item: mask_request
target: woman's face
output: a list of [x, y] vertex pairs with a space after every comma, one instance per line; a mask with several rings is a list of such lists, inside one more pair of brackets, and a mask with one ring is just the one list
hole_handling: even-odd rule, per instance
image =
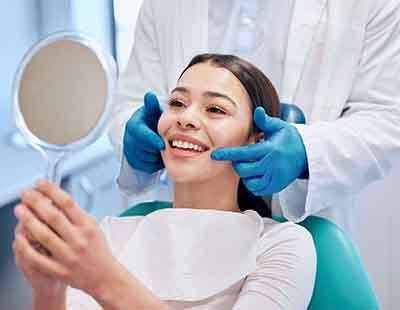
[[158, 123], [158, 132], [165, 142], [166, 148], [161, 153], [165, 166], [170, 177], [177, 183], [185, 182], [193, 182], [200, 183], [216, 177], [237, 177], [230, 163], [211, 160], [210, 153], [217, 148], [224, 147], [240, 146], [254, 142], [254, 136], [250, 135], [252, 127], [252, 113], [250, 100], [245, 89], [237, 78], [228, 70], [216, 67], [207, 63], [200, 63], [189, 68], [178, 81], [177, 86], [170, 94], [170, 99]]

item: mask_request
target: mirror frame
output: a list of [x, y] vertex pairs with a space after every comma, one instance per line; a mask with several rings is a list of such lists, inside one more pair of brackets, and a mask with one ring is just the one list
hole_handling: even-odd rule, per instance
[[[112, 56], [108, 53], [96, 42], [80, 32], [56, 32], [39, 41], [31, 47], [25, 55], [16, 72], [12, 91], [13, 109], [16, 125], [26, 140], [35, 148], [39, 147], [46, 150], [67, 153], [82, 149], [97, 140], [105, 129], [107, 127], [111, 112], [113, 99], [115, 95], [117, 80], [117, 69], [116, 64]], [[23, 75], [27, 66], [34, 56], [43, 48], [60, 40], [69, 40], [77, 43], [89, 48], [99, 61], [105, 73], [107, 86], [107, 96], [105, 102], [105, 106], [100, 118], [95, 126], [89, 132], [86, 136], [68, 144], [55, 144], [49, 143], [38, 138], [30, 131], [25, 122], [19, 104], [19, 91]]]

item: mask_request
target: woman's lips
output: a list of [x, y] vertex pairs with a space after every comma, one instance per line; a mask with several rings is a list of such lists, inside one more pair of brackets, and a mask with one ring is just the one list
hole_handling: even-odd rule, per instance
[[205, 151], [209, 150], [209, 147], [204, 143], [200, 141], [200, 140], [190, 136], [182, 134], [178, 134], [176, 133], [169, 137], [168, 141], [171, 145], [172, 147], [172, 143], [175, 141], [183, 142], [183, 143], [187, 142], [187, 143], [196, 145], [200, 147], [203, 151]]
[[205, 153], [206, 152], [200, 152], [192, 150], [186, 149], [174, 148], [170, 146], [169, 145], [169, 150], [174, 157], [181, 158], [187, 158], [196, 157], [201, 155]]
[[196, 157], [208, 151], [210, 148], [199, 140], [193, 137], [188, 136], [180, 134], [173, 134], [168, 140], [168, 149], [174, 157], [181, 158], [187, 158]]

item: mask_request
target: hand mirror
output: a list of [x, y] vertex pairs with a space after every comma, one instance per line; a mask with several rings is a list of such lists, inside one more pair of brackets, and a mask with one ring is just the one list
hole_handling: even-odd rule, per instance
[[104, 131], [110, 113], [116, 78], [116, 67], [112, 57], [101, 49], [99, 45], [81, 34], [68, 32], [64, 32], [51, 35], [42, 40], [30, 49], [23, 59], [16, 73], [13, 90], [13, 102], [16, 125], [24, 137], [33, 148], [40, 152], [47, 162], [47, 178], [58, 185], [61, 179], [60, 168], [62, 161], [70, 154], [87, 146], [96, 140]]

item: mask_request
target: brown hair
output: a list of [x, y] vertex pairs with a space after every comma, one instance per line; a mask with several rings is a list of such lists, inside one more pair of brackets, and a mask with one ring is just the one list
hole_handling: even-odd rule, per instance
[[[229, 70], [241, 83], [244, 87], [250, 99], [252, 106], [252, 113], [259, 106], [263, 107], [268, 115], [274, 117], [279, 117], [280, 112], [280, 101], [276, 91], [273, 85], [263, 72], [250, 63], [234, 55], [214, 54], [207, 53], [198, 55], [194, 57], [182, 72], [179, 78], [191, 67], [197, 64], [204, 63], [208, 63], [214, 66]], [[240, 179], [238, 191], [238, 201], [239, 207], [242, 211], [250, 209], [257, 211], [262, 217], [271, 217], [271, 212], [269, 207], [261, 197], [254, 196], [251, 192], [250, 193]], [[259, 132], [259, 129], [255, 126], [253, 126], [255, 132]]]

